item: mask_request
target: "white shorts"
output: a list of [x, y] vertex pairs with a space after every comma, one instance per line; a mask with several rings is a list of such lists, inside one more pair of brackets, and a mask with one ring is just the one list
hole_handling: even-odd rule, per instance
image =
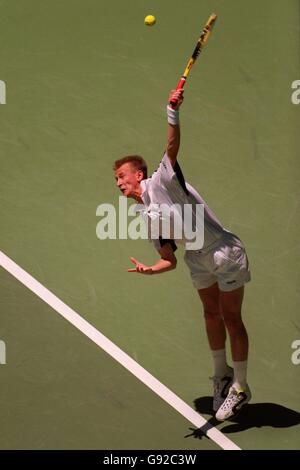
[[185, 251], [184, 259], [190, 271], [191, 278], [196, 289], [201, 289], [209, 287], [217, 282], [221, 291], [232, 291], [242, 286], [251, 279], [248, 260], [246, 252], [242, 242], [236, 236], [228, 233], [222, 238], [207, 249], [195, 251], [189, 250]]

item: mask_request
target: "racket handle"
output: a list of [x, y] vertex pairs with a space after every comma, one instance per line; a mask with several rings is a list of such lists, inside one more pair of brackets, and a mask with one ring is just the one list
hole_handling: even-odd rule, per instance
[[[185, 76], [184, 78], [183, 76], [178, 83], [176, 87], [176, 90], [181, 89], [184, 87], [186, 80]], [[174, 108], [175, 108], [178, 102], [178, 100], [177, 99], [173, 99], [168, 103]]]

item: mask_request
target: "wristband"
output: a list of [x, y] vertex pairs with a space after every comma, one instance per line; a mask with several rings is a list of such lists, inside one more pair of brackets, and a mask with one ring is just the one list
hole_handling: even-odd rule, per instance
[[179, 110], [174, 109], [169, 105], [167, 105], [167, 119], [169, 124], [174, 125], [179, 125]]

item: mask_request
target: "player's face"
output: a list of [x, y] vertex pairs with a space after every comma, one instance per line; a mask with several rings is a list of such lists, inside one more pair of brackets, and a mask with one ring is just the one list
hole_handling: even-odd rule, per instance
[[125, 163], [115, 171], [115, 175], [116, 183], [118, 187], [124, 196], [128, 197], [132, 197], [134, 198], [140, 195], [140, 182], [143, 178], [143, 174], [140, 170], [136, 170], [131, 163]]

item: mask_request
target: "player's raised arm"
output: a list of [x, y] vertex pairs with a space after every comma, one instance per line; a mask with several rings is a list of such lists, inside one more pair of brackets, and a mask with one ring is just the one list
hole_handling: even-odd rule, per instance
[[168, 124], [167, 141], [167, 145], [166, 152], [170, 160], [173, 167], [175, 166], [178, 152], [180, 145], [180, 136], [179, 113], [179, 108], [183, 101], [183, 89], [176, 90], [172, 90], [169, 97], [169, 103], [175, 99], [176, 105], [170, 106], [172, 105], [168, 104], [167, 108]]

